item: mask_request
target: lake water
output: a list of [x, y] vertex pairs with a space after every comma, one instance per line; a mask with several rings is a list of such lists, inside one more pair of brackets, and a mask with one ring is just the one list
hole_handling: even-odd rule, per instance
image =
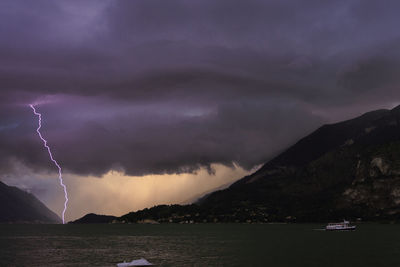
[[170, 224], [156, 225], [0, 225], [0, 266], [115, 266], [119, 262], [137, 259], [142, 257], [159, 266], [319, 266], [400, 266], [400, 225], [360, 224], [355, 232], [329, 232], [312, 230], [324, 225], [296, 224], [205, 224], [183, 225]]

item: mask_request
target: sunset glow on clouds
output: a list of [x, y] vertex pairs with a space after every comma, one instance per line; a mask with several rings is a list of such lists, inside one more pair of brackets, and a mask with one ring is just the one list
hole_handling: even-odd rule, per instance
[[[120, 215], [133, 211], [161, 204], [187, 204], [212, 191], [216, 188], [222, 189], [251, 172], [238, 167], [228, 167], [221, 165], [212, 165], [216, 173], [212, 174], [203, 168], [193, 174], [167, 174], [163, 175], [127, 176], [120, 172], [110, 171], [100, 178], [91, 176], [85, 177], [69, 174], [64, 174], [64, 179], [69, 191], [69, 207], [65, 216], [68, 221], [76, 219], [90, 213]], [[59, 214], [62, 210], [64, 200], [55, 173], [40, 173], [32, 175], [33, 171], [19, 165], [18, 180], [13, 177], [3, 177], [4, 181], [11, 185], [15, 184], [39, 196], [40, 200], [47, 204], [49, 208], [55, 211]]]

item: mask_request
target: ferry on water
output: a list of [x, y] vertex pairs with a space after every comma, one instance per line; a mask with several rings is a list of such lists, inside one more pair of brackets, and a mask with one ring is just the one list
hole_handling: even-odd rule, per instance
[[325, 228], [326, 231], [351, 231], [356, 229], [356, 226], [354, 225], [350, 225], [350, 222], [345, 220], [343, 222], [337, 223], [329, 223]]
[[142, 258], [141, 259], [130, 261], [132, 262], [127, 262], [119, 263], [118, 262], [117, 267], [124, 267], [141, 266], [150, 266], [154, 265], [146, 260], [147, 259]]

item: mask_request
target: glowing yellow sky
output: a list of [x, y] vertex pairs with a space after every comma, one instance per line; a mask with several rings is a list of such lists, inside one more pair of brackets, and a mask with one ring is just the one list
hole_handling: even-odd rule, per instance
[[[65, 175], [65, 180], [68, 190], [70, 199], [66, 216], [67, 221], [76, 219], [88, 213], [107, 214], [119, 216], [129, 212], [160, 204], [187, 203], [195, 197], [199, 196], [220, 186], [231, 183], [244, 176], [250, 173], [239, 167], [231, 168], [221, 165], [212, 165], [215, 170], [215, 174], [209, 174], [204, 168], [193, 174], [151, 175], [140, 177], [125, 176], [123, 173], [113, 171], [108, 173], [101, 178], [93, 177], [82, 177], [71, 175]], [[59, 214], [62, 207], [63, 199], [60, 197], [50, 203], [46, 203], [48, 207]]]

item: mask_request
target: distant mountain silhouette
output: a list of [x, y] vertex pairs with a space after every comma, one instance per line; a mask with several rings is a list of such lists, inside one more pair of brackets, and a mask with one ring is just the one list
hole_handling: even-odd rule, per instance
[[9, 186], [1, 182], [0, 183], [0, 223], [62, 223], [61, 219], [53, 212], [46, 207], [43, 203], [38, 200], [35, 196], [16, 187]]
[[92, 213], [86, 215], [81, 218], [74, 221], [68, 223], [82, 224], [95, 223], [109, 223], [118, 218], [114, 216], [102, 215], [100, 215]]
[[338, 123], [323, 126], [301, 140], [267, 163], [255, 173], [239, 180], [226, 189], [217, 191], [202, 198], [194, 205], [184, 206], [180, 208], [175, 205], [169, 206], [163, 205], [124, 215], [119, 220], [127, 222], [134, 222], [146, 219], [152, 219], [161, 222], [211, 222], [219, 221], [232, 222], [255, 222], [288, 221], [311, 222], [347, 219], [376, 220], [400, 220], [400, 106], [390, 110], [379, 110], [367, 113], [357, 118]]

